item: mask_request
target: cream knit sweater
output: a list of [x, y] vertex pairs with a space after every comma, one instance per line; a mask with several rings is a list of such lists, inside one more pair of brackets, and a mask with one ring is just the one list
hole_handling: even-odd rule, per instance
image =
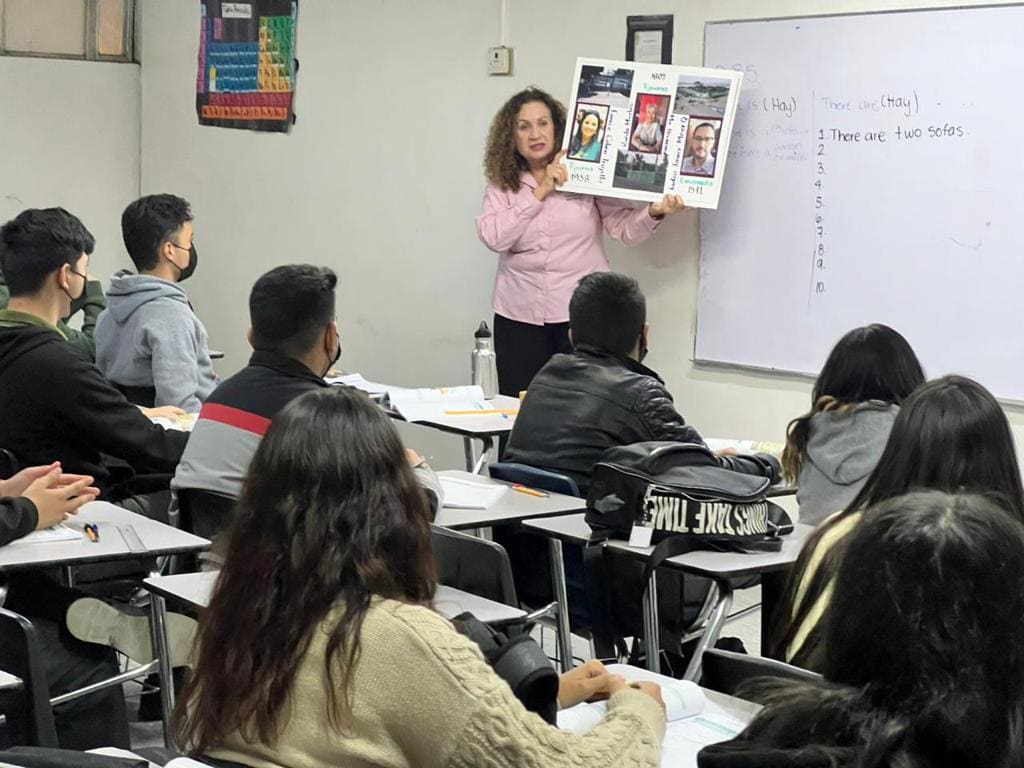
[[662, 709], [647, 695], [631, 689], [618, 692], [610, 701], [610, 713], [600, 725], [582, 737], [557, 730], [523, 707], [505, 682], [494, 673], [472, 641], [457, 633], [449, 622], [429, 609], [388, 600], [374, 600], [361, 631], [361, 653], [353, 680], [353, 721], [344, 734], [332, 727], [328, 718], [324, 661], [326, 635], [319, 630], [300, 666], [291, 702], [281, 710], [289, 716], [275, 745], [248, 743], [235, 732], [211, 756], [259, 768], [323, 768], [385, 766], [389, 768], [470, 768], [587, 766], [633, 768], [658, 766], [665, 725]]

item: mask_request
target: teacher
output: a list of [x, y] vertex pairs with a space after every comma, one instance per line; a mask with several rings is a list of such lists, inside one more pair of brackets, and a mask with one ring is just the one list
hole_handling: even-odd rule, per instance
[[667, 194], [662, 201], [635, 209], [629, 201], [556, 191], [568, 178], [556, 144], [564, 134], [566, 109], [548, 93], [529, 87], [510, 98], [492, 119], [484, 161], [487, 184], [482, 212], [475, 220], [480, 241], [500, 256], [493, 295], [495, 347], [500, 393], [517, 397], [553, 354], [572, 350], [568, 335], [568, 303], [576, 284], [584, 275], [610, 269], [604, 250], [602, 229], [628, 246], [650, 237], [664, 216], [684, 209], [682, 197]]

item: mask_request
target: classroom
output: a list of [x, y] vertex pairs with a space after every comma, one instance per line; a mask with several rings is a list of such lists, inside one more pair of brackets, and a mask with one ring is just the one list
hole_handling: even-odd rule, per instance
[[[1017, 717], [1024, 717], [1024, 642], [1011, 626], [1024, 602], [1024, 499], [1017, 453], [1024, 436], [1024, 338], [1015, 333], [1024, 158], [1013, 132], [1024, 4], [994, 0], [557, 0], [0, 0], [0, 489], [0, 765], [164, 766], [491, 765], [1022, 765]], [[249, 102], [238, 61], [260, 53], [259, 97]]]

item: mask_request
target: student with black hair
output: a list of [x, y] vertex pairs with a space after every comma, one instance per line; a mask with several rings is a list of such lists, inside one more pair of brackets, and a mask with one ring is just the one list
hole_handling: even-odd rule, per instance
[[[248, 298], [251, 323], [248, 338], [254, 350], [247, 367], [220, 384], [202, 408], [172, 483], [174, 489], [200, 489], [231, 497], [238, 497], [252, 458], [273, 417], [292, 399], [307, 392], [329, 387], [323, 377], [341, 356], [341, 346], [335, 312], [336, 275], [331, 269], [309, 265], [288, 265], [275, 268], [258, 278]], [[419, 454], [409, 450], [409, 458], [418, 479], [430, 491], [435, 508], [442, 493], [438, 479]], [[217, 530], [203, 528], [202, 535], [215, 535]]]
[[950, 766], [1017, 768], [1024, 764], [1024, 648], [1019, 621], [1024, 612], [1024, 528], [1020, 523], [1020, 510], [978, 495], [931, 491], [895, 496], [869, 509], [844, 543], [834, 581], [834, 593], [822, 623], [827, 652], [822, 658], [822, 682], [768, 681], [752, 685], [744, 694], [765, 705], [748, 727], [734, 740], [704, 748], [697, 758], [700, 768], [939, 768]]
[[96, 330], [96, 365], [131, 401], [143, 406], [166, 405], [175, 406], [196, 414], [217, 383], [210, 356], [206, 329], [195, 313], [181, 284], [195, 272], [198, 257], [193, 237], [193, 217], [187, 200], [168, 194], [158, 194], [140, 198], [128, 206], [122, 214], [122, 233], [125, 246], [138, 272], [121, 271], [112, 278], [108, 292], [109, 308], [100, 315]]
[[[704, 444], [700, 435], [678, 412], [662, 379], [643, 363], [649, 345], [645, 298], [635, 280], [623, 274], [606, 272], [590, 274], [581, 279], [569, 302], [569, 335], [575, 351], [553, 356], [532, 381], [510, 436], [503, 459], [568, 474], [585, 494], [594, 465], [607, 448], [647, 441], [673, 441]], [[755, 474], [764, 473], [764, 465], [741, 456], [728, 456], [718, 459], [725, 468]], [[765, 457], [769, 464], [778, 466], [774, 458]]]
[[[953, 493], [962, 491], [993, 496], [1016, 520], [1024, 523], [1024, 492], [1011, 433], [1005, 414], [993, 396], [978, 382], [959, 376], [948, 376], [923, 384], [906, 399], [895, 420], [883, 453], [861, 491], [844, 510], [831, 516], [809, 537], [788, 579], [787, 598], [780, 607], [773, 644], [774, 655], [809, 669], [820, 670], [831, 652], [821, 633], [821, 620], [831, 602], [843, 541], [860, 525], [865, 510], [912, 490], [931, 489]], [[947, 599], [955, 604], [964, 596], [960, 591], [949, 592]], [[877, 567], [886, 567], [882, 558]]]
[[875, 467], [884, 448], [900, 405], [925, 379], [922, 368], [912, 348], [902, 335], [885, 325], [874, 324], [849, 331], [833, 347], [815, 383], [809, 412], [789, 423], [782, 463], [785, 478], [798, 486], [797, 499], [801, 523], [816, 525], [830, 515], [846, 507], [856, 496]]
[[132, 493], [127, 485], [134, 474], [172, 474], [188, 437], [186, 433], [161, 429], [112, 386], [93, 365], [72, 348], [57, 324], [86, 287], [89, 257], [94, 241], [82, 222], [62, 208], [26, 210], [0, 228], [0, 264], [12, 296], [8, 308], [0, 313], [0, 446], [13, 451], [23, 465], [43, 465], [57, 459], [68, 473], [93, 476], [105, 500], [119, 501]]
[[573, 766], [655, 768], [659, 763], [666, 716], [658, 685], [645, 682], [633, 688], [594, 663], [565, 674], [558, 689], [561, 706], [571, 706], [600, 691], [610, 696], [608, 711], [599, 724], [582, 736], [555, 729], [523, 705], [483, 657], [478, 646], [433, 609], [436, 578], [426, 497], [414, 478], [393, 423], [364, 393], [344, 388], [318, 389], [299, 396], [277, 413], [255, 454], [227, 537], [225, 563], [201, 621], [195, 663], [174, 715], [177, 746], [192, 753], [253, 766], [388, 766], [392, 768], [561, 767]]

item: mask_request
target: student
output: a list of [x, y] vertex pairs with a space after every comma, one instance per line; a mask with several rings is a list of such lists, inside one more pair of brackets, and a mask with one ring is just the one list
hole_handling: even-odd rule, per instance
[[477, 234], [486, 247], [499, 255], [494, 292], [494, 337], [501, 393], [517, 397], [553, 354], [571, 350], [567, 335], [568, 301], [575, 284], [585, 274], [609, 269], [603, 242], [603, 231], [630, 246], [650, 237], [663, 217], [685, 209], [681, 196], [667, 194], [662, 201], [635, 208], [630, 202], [608, 198], [563, 194], [557, 189], [567, 181], [567, 166], [560, 161], [559, 147], [566, 120], [565, 108], [547, 92], [530, 87], [512, 96], [500, 109], [491, 123], [484, 160], [487, 185], [482, 210], [476, 221]]
[[[776, 653], [797, 665], [818, 671], [830, 650], [823, 645], [819, 624], [833, 594], [833, 580], [840, 554], [840, 544], [860, 523], [864, 510], [915, 489], [931, 489], [952, 492], [963, 491], [991, 495], [1017, 519], [1024, 522], [1024, 495], [1013, 441], [1007, 419], [994, 397], [977, 382], [958, 376], [948, 376], [922, 385], [906, 400], [896, 418], [881, 458], [859, 494], [844, 510], [830, 517], [809, 537], [790, 575], [787, 600], [782, 605], [774, 644]], [[947, 596], [952, 602], [959, 599], [958, 592]]]
[[89, 259], [95, 241], [77, 218], [60, 208], [26, 210], [0, 228], [0, 266], [7, 280], [11, 296], [8, 308], [0, 313], [0, 446], [13, 451], [24, 465], [38, 465], [57, 459], [68, 472], [93, 476], [105, 499], [118, 501], [131, 493], [126, 484], [134, 473], [172, 473], [187, 440], [187, 433], [161, 429], [116, 391], [92, 364], [71, 347], [56, 323], [68, 314], [71, 303], [84, 293]]
[[[69, 316], [61, 319], [56, 325], [67, 338], [69, 343], [90, 361], [95, 361], [96, 349], [94, 331], [98, 316], [107, 306], [101, 283], [89, 276], [87, 280], [85, 293], [71, 304]], [[6, 308], [9, 300], [9, 292], [4, 276], [0, 272], [0, 310]], [[82, 312], [81, 330], [77, 330], [68, 326], [68, 321], [79, 312]]]
[[874, 324], [852, 330], [843, 336], [832, 349], [815, 384], [808, 413], [790, 422], [782, 463], [785, 478], [798, 486], [797, 499], [801, 523], [816, 525], [828, 516], [846, 507], [860, 491], [882, 452], [901, 402], [925, 380], [921, 365], [907, 341], [899, 333], [884, 325]]
[[[646, 441], [672, 441], [704, 444], [700, 434], [680, 416], [660, 376], [642, 364], [647, 352], [646, 300], [635, 280], [622, 274], [605, 272], [586, 275], [574, 290], [569, 308], [569, 333], [575, 351], [553, 357], [533, 380], [512, 431], [503, 459], [567, 474], [577, 482], [585, 495], [594, 465], [607, 448]], [[723, 468], [760, 475], [767, 465], [778, 467], [775, 458], [765, 456], [762, 463], [739, 456], [720, 457]]]
[[[612, 676], [601, 681], [611, 695], [609, 715], [584, 737], [553, 729], [524, 708], [471, 642], [431, 608], [436, 585], [425, 494], [414, 480], [398, 435], [386, 415], [360, 392], [337, 387], [309, 392], [292, 401], [276, 416], [255, 455], [228, 538], [226, 561], [201, 623], [196, 662], [175, 714], [179, 747], [247, 765], [439, 767], [482, 766], [659, 766], [665, 719], [657, 685], [634, 690]], [[560, 700], [564, 707], [577, 702], [565, 685]]]
[[[274, 416], [297, 395], [329, 387], [323, 377], [339, 358], [341, 350], [335, 311], [336, 274], [329, 269], [310, 265], [289, 265], [275, 268], [257, 279], [249, 298], [251, 326], [248, 337], [254, 351], [247, 367], [221, 384], [203, 406], [171, 485], [176, 489], [201, 489], [237, 498], [254, 453]], [[422, 458], [414, 454], [413, 462], [418, 479], [431, 491], [435, 506], [442, 493], [438, 479]], [[217, 530], [203, 529], [202, 535], [215, 535]]]
[[[54, 697], [113, 677], [121, 673], [114, 649], [143, 664], [153, 659], [147, 616], [127, 614], [104, 602], [58, 585], [41, 572], [20, 572], [7, 578], [4, 607], [32, 620], [41, 662], [48, 681], [49, 695]], [[27, 468], [7, 480], [0, 480], [0, 547], [32, 532], [62, 522], [99, 494], [90, 477], [63, 474], [57, 461], [49, 465]], [[130, 747], [124, 696], [120, 686], [114, 686], [58, 706], [53, 714], [60, 747], [81, 750], [104, 746]], [[192, 619], [169, 613], [169, 631], [175, 659], [185, 660], [194, 628]], [[0, 657], [7, 651], [0, 641]]]
[[701, 768], [862, 768], [974, 766], [1016, 768], [1024, 764], [1021, 728], [1024, 721], [1024, 646], [1019, 621], [1024, 612], [1024, 533], [1017, 513], [979, 496], [931, 491], [894, 497], [868, 510], [845, 544], [823, 630], [828, 650], [822, 661], [823, 682], [764, 682], [755, 698], [766, 705], [737, 739], [704, 748], [697, 759]]
[[188, 201], [168, 194], [144, 196], [127, 206], [122, 216], [122, 232], [125, 246], [139, 273], [121, 271], [112, 278], [108, 292], [109, 308], [100, 316], [97, 327], [97, 366], [131, 401], [143, 406], [170, 405], [179, 407], [190, 413], [196, 413], [217, 384], [208, 348], [206, 329], [193, 311], [182, 283], [194, 273], [198, 258], [193, 238], [193, 221]]

